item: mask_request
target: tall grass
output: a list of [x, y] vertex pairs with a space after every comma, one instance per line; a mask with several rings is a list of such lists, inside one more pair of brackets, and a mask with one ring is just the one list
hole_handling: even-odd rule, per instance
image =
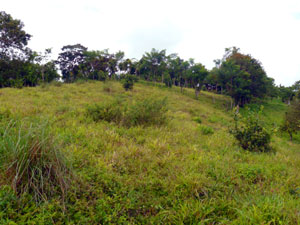
[[109, 122], [114, 122], [120, 125], [123, 125], [127, 127], [139, 126], [161, 125], [167, 121], [166, 113], [168, 109], [167, 106], [167, 98], [158, 99], [150, 97], [140, 100], [136, 101], [132, 103], [128, 102], [123, 102], [119, 100], [116, 100], [109, 103], [95, 104], [87, 107], [86, 114], [96, 122], [103, 120]]
[[51, 197], [57, 194], [61, 195], [63, 199], [70, 183], [70, 169], [68, 166], [65, 156], [59, 149], [59, 147], [54, 137], [49, 132], [49, 128], [46, 122], [42, 125], [32, 124], [33, 123], [27, 124], [23, 122], [15, 121], [10, 121], [2, 130], [0, 133], [0, 151], [1, 157], [0, 159], [2, 172], [6, 175], [6, 182], [11, 185], [14, 191], [19, 194], [28, 193], [33, 194], [35, 201], [47, 200]]

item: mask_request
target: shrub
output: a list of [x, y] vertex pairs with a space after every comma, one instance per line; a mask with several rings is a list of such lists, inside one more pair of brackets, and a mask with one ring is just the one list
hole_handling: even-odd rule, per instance
[[23, 122], [17, 121], [10, 121], [6, 127], [0, 133], [0, 139], [1, 169], [5, 176], [5, 182], [11, 185], [14, 191], [18, 194], [28, 193], [32, 194], [36, 201], [45, 200], [55, 195], [60, 194], [63, 199], [69, 185], [71, 171], [63, 154], [59, 149], [55, 139], [51, 136], [47, 125], [37, 125], [31, 124], [27, 126]]
[[214, 129], [212, 127], [201, 125], [200, 128], [202, 134], [205, 135], [209, 135], [214, 133]]
[[166, 98], [160, 99], [156, 99], [152, 97], [139, 101], [132, 105], [128, 107], [128, 109], [126, 113], [125, 114], [124, 123], [126, 126], [147, 125], [155, 125], [153, 124], [159, 125], [163, 124], [166, 120], [167, 104], [167, 100]]
[[121, 123], [123, 110], [119, 101], [115, 101], [110, 103], [95, 104], [87, 107], [87, 115], [92, 118], [95, 122], [102, 120], [109, 122]]
[[202, 119], [199, 117], [194, 117], [193, 120], [194, 121], [200, 124], [202, 123]]
[[125, 75], [124, 79], [123, 80], [123, 86], [126, 91], [133, 89], [134, 82], [137, 82], [138, 80], [136, 76], [132, 75]]
[[248, 108], [247, 115], [241, 119], [240, 114], [236, 113], [234, 117], [235, 123], [234, 127], [230, 131], [234, 136], [238, 140], [239, 144], [243, 149], [255, 152], [267, 152], [271, 150], [270, 141], [271, 143], [271, 135], [269, 131], [264, 127], [263, 122], [260, 118], [260, 114], [262, 113], [262, 109], [257, 113], [251, 112]]

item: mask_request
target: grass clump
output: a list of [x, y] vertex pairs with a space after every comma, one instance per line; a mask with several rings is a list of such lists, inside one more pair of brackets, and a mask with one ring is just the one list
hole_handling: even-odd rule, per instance
[[249, 151], [256, 152], [267, 152], [272, 150], [270, 145], [271, 139], [271, 134], [264, 125], [262, 120], [260, 119], [260, 115], [262, 112], [262, 108], [257, 114], [249, 110], [248, 109], [247, 113], [245, 117], [241, 118], [240, 114], [236, 113], [234, 118], [235, 122], [234, 128], [230, 130], [230, 131], [238, 141], [240, 146], [244, 149]]
[[10, 118], [12, 115], [11, 111], [7, 108], [0, 108], [0, 121], [3, 120]]
[[31, 193], [36, 201], [47, 200], [51, 197], [58, 194], [64, 197], [69, 185], [70, 169], [63, 154], [59, 149], [55, 139], [50, 135], [49, 130], [46, 124], [40, 125], [32, 124], [26, 125], [25, 123], [18, 121], [10, 121], [6, 127], [0, 132], [1, 136], [0, 137], [1, 171], [6, 179], [5, 182], [12, 186], [13, 190], [18, 194]]
[[96, 122], [103, 120], [109, 122], [111, 122], [120, 123], [122, 119], [123, 115], [122, 115], [124, 110], [119, 101], [112, 101], [114, 102], [98, 104], [91, 105], [87, 107], [87, 115], [91, 118]]
[[203, 125], [201, 125], [200, 128], [200, 130], [203, 135], [209, 135], [214, 134], [214, 129], [211, 127]]

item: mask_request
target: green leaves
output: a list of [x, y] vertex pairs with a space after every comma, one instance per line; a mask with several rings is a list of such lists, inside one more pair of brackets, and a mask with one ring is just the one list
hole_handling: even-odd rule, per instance
[[271, 139], [271, 134], [264, 125], [260, 117], [261, 109], [259, 113], [254, 113], [248, 109], [246, 117], [241, 117], [239, 113], [235, 113], [234, 118], [235, 122], [234, 126], [230, 131], [238, 141], [240, 146], [244, 149], [249, 151], [258, 152], [267, 152], [272, 150], [270, 145]]

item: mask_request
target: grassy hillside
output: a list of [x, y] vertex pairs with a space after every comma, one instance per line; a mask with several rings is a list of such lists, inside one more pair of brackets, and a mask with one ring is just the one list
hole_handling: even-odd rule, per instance
[[[276, 153], [251, 153], [240, 149], [227, 129], [232, 123], [231, 113], [227, 110], [230, 103], [226, 97], [205, 92], [200, 93], [199, 100], [195, 100], [193, 90], [186, 89], [183, 95], [177, 87], [170, 89], [145, 83], [137, 83], [132, 91], [125, 92], [120, 84], [115, 82], [102, 83], [98, 82], [83, 83], [67, 84], [60, 86], [51, 85], [34, 88], [12, 89], [0, 89], [0, 115], [2, 127], [6, 126], [11, 119], [24, 121], [28, 124], [39, 124], [47, 122], [49, 131], [72, 166], [72, 182], [63, 200], [59, 194], [52, 196], [49, 200], [36, 203], [32, 194], [16, 195], [11, 189], [7, 178], [8, 174], [3, 169], [0, 175], [0, 224], [7, 224], [227, 224], [300, 224], [300, 143], [290, 143], [287, 137], [275, 134], [271, 141]], [[129, 106], [150, 97], [157, 100], [167, 96], [167, 122], [160, 125], [138, 126], [128, 126], [102, 121], [95, 122], [87, 114], [87, 108], [95, 103], [111, 102], [117, 99], [121, 103]], [[285, 105], [275, 100], [264, 104], [264, 114], [268, 124], [280, 124], [286, 109]]]

